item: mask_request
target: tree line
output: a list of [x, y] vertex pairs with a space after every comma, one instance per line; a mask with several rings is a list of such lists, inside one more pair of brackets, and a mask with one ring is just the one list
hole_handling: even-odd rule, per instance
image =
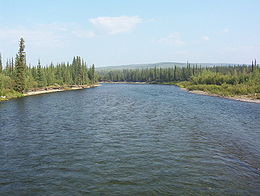
[[78, 56], [74, 57], [71, 63], [59, 63], [55, 65], [51, 64], [47, 66], [42, 66], [39, 59], [36, 66], [27, 66], [26, 62], [25, 43], [22, 37], [19, 42], [19, 48], [18, 52], [14, 58], [8, 59], [4, 67], [2, 57], [0, 53], [0, 95], [4, 95], [9, 92], [14, 91], [22, 93], [31, 89], [40, 88], [49, 86], [80, 85], [84, 85], [93, 84], [97, 82], [97, 73], [96, 75], [94, 64], [88, 68], [86, 62], [82, 58]]
[[63, 86], [93, 84], [98, 81], [129, 82], [138, 82], [179, 84], [187, 88], [201, 90], [206, 89], [215, 90], [223, 92], [229, 89], [229, 94], [255, 94], [259, 95], [260, 91], [260, 68], [255, 59], [250, 65], [219, 66], [205, 67], [198, 65], [192, 65], [189, 63], [184, 67], [178, 67], [162, 68], [158, 67], [141, 69], [128, 69], [105, 71], [100, 71], [96, 73], [94, 65], [87, 67], [86, 63], [81, 57], [77, 56], [73, 58], [72, 62], [63, 63], [59, 63], [55, 65], [51, 64], [47, 66], [42, 66], [39, 59], [36, 66], [27, 66], [24, 40], [21, 38], [19, 42], [19, 48], [18, 52], [14, 58], [8, 59], [5, 66], [3, 66], [3, 61], [0, 53], [0, 96], [11, 94], [22, 93], [29, 90], [51, 86]]
[[186, 67], [179, 67], [175, 66], [171, 68], [161, 68], [153, 67], [155, 68], [137, 69], [114, 70], [108, 71], [99, 71], [100, 81], [127, 82], [146, 82], [151, 83], [170, 84], [174, 84], [186, 88], [190, 90], [200, 90], [208, 92], [225, 96], [245, 95], [249, 95], [253, 98], [260, 98], [260, 68], [255, 59], [251, 65], [218, 66], [208, 67], [203, 67], [196, 65], [191, 66], [188, 62]]
[[255, 79], [259, 76], [260, 68], [254, 60], [250, 66], [246, 65], [224, 66], [202, 67], [198, 65], [191, 66], [191, 64], [187, 63], [186, 67], [179, 67], [175, 66], [170, 68], [161, 68], [153, 67], [155, 68], [135, 69], [112, 70], [110, 71], [99, 71], [100, 80], [103, 81], [126, 82], [170, 82], [191, 81], [196, 81], [196, 83], [215, 84], [219, 85], [223, 83], [233, 84], [246, 82], [250, 79]]

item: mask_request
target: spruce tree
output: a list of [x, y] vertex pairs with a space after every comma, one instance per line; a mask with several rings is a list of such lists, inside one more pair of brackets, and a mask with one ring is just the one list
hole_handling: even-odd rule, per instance
[[94, 84], [95, 82], [95, 68], [94, 63], [91, 68], [89, 70], [89, 77], [91, 84]]
[[37, 77], [38, 87], [43, 87], [45, 85], [45, 81], [43, 71], [41, 65], [40, 60], [38, 60], [37, 71]]
[[15, 65], [16, 67], [16, 81], [15, 90], [22, 93], [24, 91], [25, 87], [25, 75], [26, 65], [25, 48], [24, 40], [25, 39], [21, 38], [19, 44], [19, 48], [18, 53], [16, 57], [16, 61]]

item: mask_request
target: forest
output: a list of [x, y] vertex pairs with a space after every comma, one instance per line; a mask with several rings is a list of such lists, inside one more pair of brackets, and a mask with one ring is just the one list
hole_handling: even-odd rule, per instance
[[59, 63], [55, 65], [51, 64], [47, 66], [42, 66], [39, 59], [37, 65], [33, 66], [28, 66], [26, 62], [25, 43], [22, 37], [19, 42], [19, 48], [18, 52], [15, 58], [7, 59], [5, 66], [4, 65], [1, 54], [0, 55], [0, 99], [6, 99], [23, 96], [23, 93], [33, 89], [37, 89], [49, 87], [49, 88], [54, 87], [58, 88], [63, 87], [67, 87], [68, 88], [74, 85], [88, 85], [95, 84], [98, 80], [94, 65], [87, 67], [86, 62], [82, 58], [78, 56], [74, 57], [71, 63]]
[[161, 68], [131, 69], [119, 70], [103, 71], [99, 71], [100, 81], [126, 82], [144, 82], [156, 84], [173, 84], [185, 88], [189, 90], [199, 90], [224, 96], [232, 96], [245, 95], [251, 98], [255, 98], [260, 99], [260, 68], [255, 59], [251, 65], [220, 66], [207, 67], [203, 67], [199, 65], [195, 65], [191, 66], [191, 64], [187, 63], [186, 67]]
[[69, 88], [76, 85], [89, 85], [97, 83], [98, 81], [115, 82], [143, 82], [155, 84], [170, 84], [185, 88], [189, 90], [199, 90], [223, 96], [237, 96], [244, 95], [251, 98], [260, 99], [260, 68], [255, 59], [250, 65], [219, 66], [203, 67], [200, 65], [192, 65], [189, 63], [184, 67], [175, 66], [170, 68], [162, 68], [128, 69], [104, 71], [100, 71], [96, 72], [94, 65], [87, 67], [87, 63], [79, 56], [74, 57], [72, 62], [53, 64], [42, 66], [39, 59], [37, 65], [31, 66], [26, 64], [25, 44], [22, 37], [19, 42], [19, 50], [15, 57], [7, 60], [4, 67], [1, 53], [0, 56], [0, 100], [23, 96], [24, 93], [30, 90], [35, 90], [48, 87]]

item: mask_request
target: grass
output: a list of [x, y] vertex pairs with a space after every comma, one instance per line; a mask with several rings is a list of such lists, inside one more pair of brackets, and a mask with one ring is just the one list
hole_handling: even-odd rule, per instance
[[3, 101], [14, 98], [23, 97], [23, 94], [13, 90], [7, 89], [3, 89], [1, 90], [0, 91], [0, 101]]

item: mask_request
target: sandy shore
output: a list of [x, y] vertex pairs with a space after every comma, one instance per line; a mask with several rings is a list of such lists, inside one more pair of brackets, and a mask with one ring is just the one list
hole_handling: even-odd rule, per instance
[[72, 90], [77, 90], [89, 88], [93, 88], [96, 87], [101, 86], [100, 84], [97, 84], [93, 85], [80, 85], [68, 87], [61, 87], [53, 88], [49, 88], [34, 90], [27, 92], [22, 95], [26, 96], [29, 96], [42, 94], [58, 92]]
[[190, 91], [188, 89], [182, 88], [181, 89], [188, 91], [190, 93], [203, 95], [210, 96], [218, 97], [228, 99], [244, 102], [259, 103], [260, 103], [260, 99], [255, 99], [249, 98], [245, 96], [228, 97], [227, 97], [215, 94], [213, 94], [206, 92], [198, 90], [194, 90]]

